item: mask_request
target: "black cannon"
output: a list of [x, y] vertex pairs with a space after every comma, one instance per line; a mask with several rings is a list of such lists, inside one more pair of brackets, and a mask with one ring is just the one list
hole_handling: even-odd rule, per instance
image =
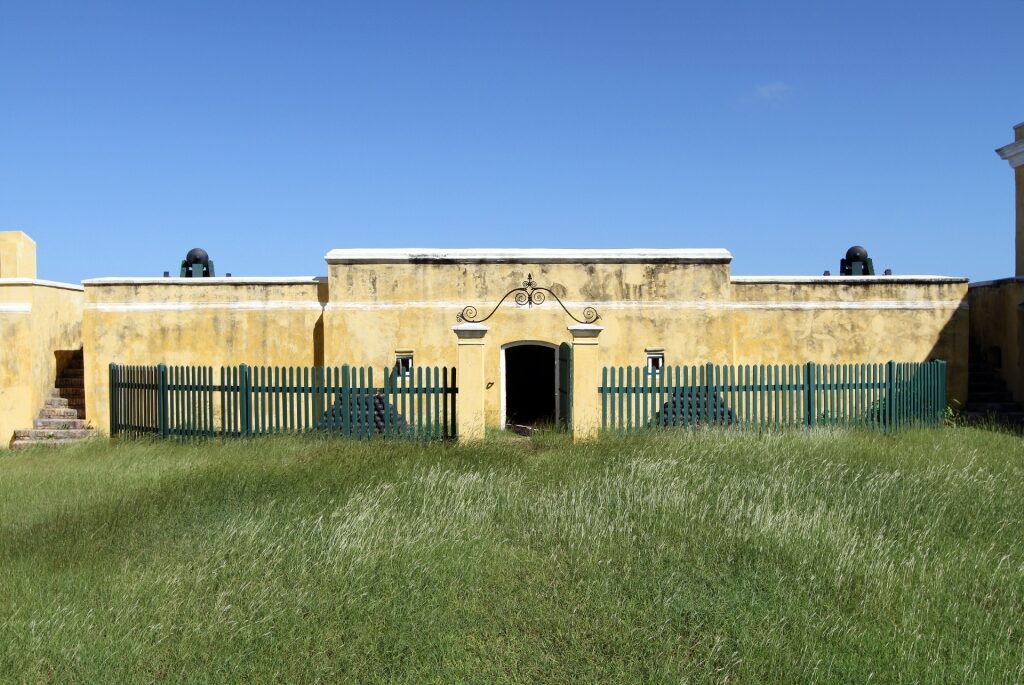
[[180, 277], [214, 277], [214, 262], [210, 260], [207, 252], [201, 248], [194, 248], [189, 250], [181, 264]]
[[864, 247], [855, 245], [847, 250], [845, 258], [840, 260], [840, 274], [844, 276], [856, 276], [875, 275], [873, 263]]

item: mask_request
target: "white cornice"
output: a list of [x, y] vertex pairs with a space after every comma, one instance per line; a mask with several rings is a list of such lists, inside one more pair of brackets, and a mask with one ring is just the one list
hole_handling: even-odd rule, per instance
[[567, 264], [622, 263], [666, 263], [685, 264], [708, 263], [729, 263], [733, 257], [727, 250], [715, 248], [705, 249], [555, 249], [539, 248], [533, 249], [479, 248], [463, 249], [421, 248], [375, 248], [371, 249], [333, 249], [325, 255], [325, 261], [329, 264], [435, 263], [507, 263], [530, 264], [561, 263]]
[[970, 283], [969, 288], [977, 288], [996, 287], [1009, 284], [1024, 284], [1024, 277], [1006, 277], [1006, 278], [982, 281], [978, 281]]
[[107, 277], [83, 280], [85, 286], [144, 285], [184, 285], [188, 286], [251, 285], [314, 285], [327, 280], [323, 277], [315, 277], [309, 276], [293, 277], [211, 277], [199, 278], [165, 277], [139, 277], [135, 278], [117, 277]]
[[54, 288], [75, 291], [81, 291], [85, 289], [80, 285], [38, 279], [22, 278], [0, 278], [0, 286], [8, 285], [21, 286], [33, 286]]
[[802, 284], [825, 285], [844, 285], [863, 286], [885, 284], [924, 284], [967, 283], [969, 279], [965, 277], [957, 277], [926, 275], [883, 275], [881, 276], [732, 276], [731, 281], [737, 284]]
[[995, 150], [1002, 159], [1007, 161], [1015, 169], [1024, 165], [1024, 140], [1020, 140]]

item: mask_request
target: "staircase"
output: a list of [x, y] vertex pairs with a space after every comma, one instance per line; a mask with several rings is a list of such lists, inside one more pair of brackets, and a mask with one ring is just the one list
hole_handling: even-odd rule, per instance
[[11, 449], [27, 448], [42, 445], [62, 445], [83, 441], [96, 435], [92, 429], [86, 428], [84, 385], [84, 365], [81, 351], [73, 355], [59, 375], [51, 395], [45, 401], [31, 429], [15, 430]]
[[1012, 396], [1005, 383], [981, 352], [972, 345], [969, 354], [968, 401], [962, 415], [969, 423], [994, 422], [1017, 426], [1024, 426], [1024, 407], [1018, 402], [1013, 400]]

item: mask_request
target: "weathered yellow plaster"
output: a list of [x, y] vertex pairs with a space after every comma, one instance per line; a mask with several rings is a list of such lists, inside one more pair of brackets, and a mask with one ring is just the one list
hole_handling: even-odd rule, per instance
[[[577, 352], [585, 357], [575, 360], [574, 421], [585, 434], [594, 421], [586, 406], [598, 406], [599, 371], [602, 366], [644, 366], [647, 348], [663, 348], [667, 364], [921, 361], [941, 357], [950, 363], [950, 398], [962, 399], [966, 392], [967, 329], [966, 280], [933, 277], [731, 278], [728, 253], [711, 251], [705, 257], [617, 261], [607, 253], [596, 262], [565, 253], [553, 260], [541, 255], [477, 259], [338, 257], [328, 259], [328, 278], [98, 279], [86, 282], [83, 328], [88, 412], [102, 430], [108, 427], [107, 371], [109, 363], [146, 364], [360, 365], [391, 366], [397, 353], [412, 353], [417, 366], [457, 366], [460, 380], [459, 413], [463, 435], [481, 431], [471, 417], [482, 416], [482, 426], [502, 426], [503, 348], [516, 342], [578, 343], [568, 329], [589, 305], [600, 312], [600, 344]], [[487, 335], [462, 346], [452, 331], [464, 306], [477, 307], [477, 318], [485, 318], [510, 289], [521, 286], [531, 273], [537, 286], [548, 288], [562, 299], [569, 314], [551, 298], [530, 308], [507, 299], [486, 322]], [[466, 354], [481, 362], [473, 367]]]
[[37, 275], [36, 266], [36, 244], [28, 235], [20, 231], [2, 231], [0, 235], [0, 279], [20, 278], [25, 279], [35, 279]]
[[43, 402], [53, 389], [58, 368], [57, 352], [81, 350], [82, 292], [80, 287], [25, 278], [0, 278], [0, 449], [9, 445], [14, 429], [32, 428], [32, 422]]
[[328, 289], [323, 279], [298, 277], [294, 278], [210, 278], [98, 279], [85, 281], [85, 306], [83, 326], [87, 412], [103, 430], [109, 429], [108, 369], [110, 364], [229, 365], [313, 366], [323, 364], [322, 312]]
[[[396, 349], [414, 349], [416, 364], [457, 365], [456, 350], [447, 332], [464, 305], [476, 306], [479, 318], [487, 315], [507, 291], [521, 285], [531, 272], [536, 283], [557, 293], [577, 318], [585, 306], [594, 306], [602, 315], [598, 365], [645, 365], [647, 347], [664, 347], [666, 364], [731, 363], [785, 364], [812, 361], [823, 363], [946, 360], [950, 363], [949, 397], [962, 401], [966, 393], [968, 315], [965, 305], [966, 279], [922, 277], [809, 278], [730, 278], [728, 262], [698, 264], [442, 262], [426, 261], [409, 263], [329, 263], [330, 300], [324, 315], [326, 364], [350, 363], [383, 366], [393, 364]], [[502, 426], [502, 348], [518, 341], [573, 342], [566, 325], [576, 323], [550, 298], [542, 306], [518, 307], [510, 298], [486, 321], [489, 331], [484, 341], [486, 425]], [[582, 397], [596, 395], [598, 380], [595, 375], [589, 392], [574, 393], [574, 417]], [[460, 395], [460, 412], [466, 400]]]

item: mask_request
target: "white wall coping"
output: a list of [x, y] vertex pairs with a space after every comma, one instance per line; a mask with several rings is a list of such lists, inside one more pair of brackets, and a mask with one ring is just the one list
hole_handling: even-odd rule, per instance
[[1008, 162], [1015, 169], [1024, 165], [1024, 140], [1020, 140], [997, 149], [996, 152], [1000, 157]]
[[966, 283], [970, 280], [966, 277], [957, 277], [926, 275], [855, 276], [854, 276], [732, 276], [731, 281], [738, 284], [798, 284], [831, 285], [869, 285], [892, 284], [941, 284]]
[[76, 291], [83, 291], [84, 287], [80, 285], [38, 279], [20, 278], [0, 278], [0, 287], [5, 285], [46, 287]]
[[975, 282], [969, 283], [969, 288], [997, 287], [1003, 285], [1015, 283], [1024, 283], [1024, 277], [1007, 277], [1005, 278]]
[[290, 276], [238, 277], [140, 277], [108, 277], [89, 279], [82, 281], [85, 286], [144, 285], [191, 285], [196, 286], [235, 285], [306, 285], [322, 283], [326, 281], [326, 277], [301, 276], [297, 277]]
[[705, 263], [729, 263], [733, 257], [728, 250], [718, 248], [686, 249], [659, 249], [637, 248], [620, 249], [480, 248], [453, 249], [437, 248], [356, 248], [352, 249], [333, 249], [323, 257], [328, 264], [444, 263], [517, 263], [530, 264], [553, 263], [581, 264], [604, 263], [671, 263], [682, 264]]

